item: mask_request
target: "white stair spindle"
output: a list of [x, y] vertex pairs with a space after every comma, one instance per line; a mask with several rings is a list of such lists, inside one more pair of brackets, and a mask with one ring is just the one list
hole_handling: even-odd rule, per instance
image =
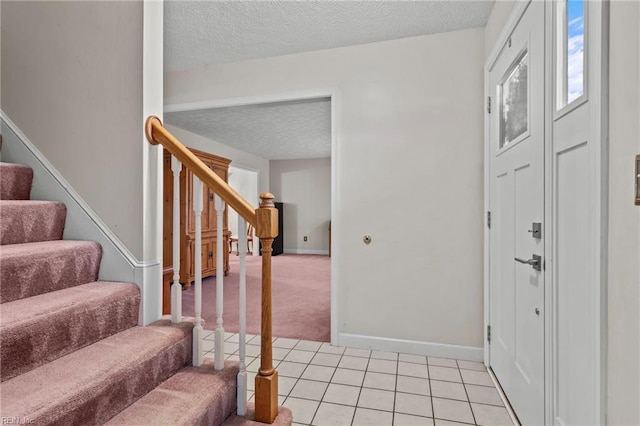
[[202, 222], [203, 200], [203, 187], [202, 182], [197, 176], [193, 175], [193, 207], [195, 219], [195, 259], [194, 263], [195, 275], [194, 291], [195, 295], [194, 307], [195, 315], [195, 325], [193, 331], [193, 357], [192, 364], [197, 367], [201, 366], [203, 362], [203, 339], [202, 310]]
[[215, 207], [217, 219], [217, 225], [216, 232], [217, 236], [216, 263], [216, 324], [215, 337], [214, 368], [221, 371], [224, 367], [224, 347], [225, 333], [223, 325], [223, 307], [224, 301], [223, 297], [224, 279], [224, 265], [223, 261], [224, 257], [223, 250], [225, 249], [223, 246], [223, 215], [225, 206], [223, 201], [217, 194], [215, 197]]
[[180, 173], [182, 168], [182, 164], [176, 157], [172, 156], [171, 167], [173, 174], [173, 283], [171, 289], [171, 319], [172, 323], [178, 323], [182, 321], [182, 287], [180, 283]]
[[242, 216], [238, 215], [238, 250], [240, 259], [239, 276], [239, 355], [240, 369], [237, 378], [237, 415], [244, 416], [247, 411], [247, 375], [245, 359], [246, 353], [246, 264], [245, 266], [247, 247], [247, 239], [246, 224], [245, 220]]

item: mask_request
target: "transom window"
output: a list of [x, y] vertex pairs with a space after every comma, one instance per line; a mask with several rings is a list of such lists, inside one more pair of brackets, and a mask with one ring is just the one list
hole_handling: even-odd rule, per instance
[[559, 110], [579, 99], [585, 94], [585, 0], [566, 0], [557, 2], [556, 19], [556, 85], [557, 89], [556, 102], [556, 109]]

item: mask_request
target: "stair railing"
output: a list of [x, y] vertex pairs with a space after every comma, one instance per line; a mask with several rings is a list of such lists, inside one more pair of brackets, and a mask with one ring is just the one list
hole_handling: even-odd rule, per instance
[[[271, 273], [271, 256], [273, 239], [278, 235], [278, 221], [272, 193], [260, 194], [261, 202], [257, 210], [164, 128], [160, 119], [150, 115], [145, 122], [145, 133], [149, 142], [154, 145], [160, 144], [172, 154], [171, 168], [173, 173], [173, 282], [171, 288], [171, 319], [174, 324], [182, 320], [182, 288], [179, 281], [180, 246], [179, 241], [180, 201], [180, 175], [183, 165], [194, 174], [193, 189], [193, 208], [195, 216], [195, 280], [194, 285], [196, 322], [193, 333], [193, 366], [201, 366], [203, 362], [202, 290], [201, 241], [201, 218], [203, 209], [202, 184], [206, 185], [216, 194], [215, 205], [218, 230], [222, 230], [222, 221], [225, 204], [236, 211], [239, 217], [238, 230], [246, 229], [246, 222], [253, 225], [262, 247], [262, 263], [261, 296], [262, 300], [260, 369], [255, 379], [255, 420], [265, 423], [273, 423], [277, 415], [278, 393], [278, 374], [273, 365], [272, 352]], [[239, 346], [240, 372], [238, 376], [238, 415], [245, 415], [247, 411], [247, 375], [245, 358], [246, 352], [246, 262], [247, 237], [245, 232], [239, 232], [238, 248], [240, 259], [239, 304]], [[216, 326], [214, 348], [214, 369], [221, 370], [224, 366], [223, 292], [224, 285], [223, 244], [223, 232], [217, 232], [217, 263]]]

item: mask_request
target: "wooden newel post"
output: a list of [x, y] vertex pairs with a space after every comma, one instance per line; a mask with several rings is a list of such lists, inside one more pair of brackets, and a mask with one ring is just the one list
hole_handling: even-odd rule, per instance
[[274, 196], [270, 193], [262, 193], [260, 206], [256, 211], [256, 234], [260, 240], [262, 248], [262, 306], [261, 329], [261, 366], [255, 380], [256, 395], [255, 400], [255, 420], [264, 423], [273, 423], [277, 415], [278, 409], [278, 374], [273, 366], [272, 357], [272, 306], [271, 257], [273, 240], [278, 234], [278, 212], [273, 203]]

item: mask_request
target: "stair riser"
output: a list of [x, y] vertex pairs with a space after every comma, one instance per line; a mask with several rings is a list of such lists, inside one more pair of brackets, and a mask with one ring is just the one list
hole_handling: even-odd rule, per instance
[[33, 173], [32, 169], [24, 166], [9, 164], [0, 164], [0, 200], [29, 200], [32, 186], [33, 177]]
[[78, 247], [68, 248], [43, 256], [36, 252], [30, 254], [28, 253], [10, 258], [5, 255], [10, 249], [3, 249], [3, 255], [0, 262], [0, 280], [2, 284], [0, 288], [0, 302], [4, 303], [95, 281], [98, 279], [98, 274], [102, 253], [101, 247], [96, 243], [82, 245]]
[[29, 204], [23, 205], [18, 202], [14, 202], [10, 204], [3, 203], [1, 207], [0, 236], [0, 245], [17, 244], [33, 242], [58, 240], [62, 239], [66, 217], [66, 205], [58, 203], [51, 203]]
[[[136, 326], [138, 320], [140, 296], [136, 285], [119, 285], [120, 289], [115, 293], [109, 294], [104, 297], [91, 299], [91, 294], [79, 291], [76, 303], [62, 309], [2, 327], [0, 335], [1, 379], [3, 381], [24, 373], [128, 328]], [[8, 306], [4, 313], [12, 312]], [[103, 283], [115, 287], [117, 284]], [[56, 297], [54, 292], [50, 297]], [[88, 300], [82, 301], [85, 296]], [[50, 296], [46, 295], [39, 298]]]

